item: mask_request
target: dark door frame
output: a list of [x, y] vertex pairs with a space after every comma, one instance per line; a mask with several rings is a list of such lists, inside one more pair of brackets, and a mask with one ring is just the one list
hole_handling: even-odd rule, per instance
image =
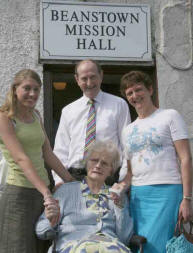
[[[74, 72], [74, 68], [75, 64], [67, 65], [54, 65], [48, 64], [50, 65], [44, 65], [43, 77], [44, 89], [43, 101], [44, 111], [44, 126], [52, 147], [53, 147], [54, 143], [53, 135], [53, 101], [52, 84], [54, 80], [54, 75], [57, 75], [57, 73], [69, 73], [73, 74]], [[153, 80], [154, 85], [154, 95], [153, 99], [155, 104], [158, 106], [158, 92], [157, 85], [156, 66], [135, 66], [128, 64], [130, 65], [106, 65], [102, 66], [103, 72], [104, 70], [104, 75], [113, 75], [117, 74], [122, 75], [130, 71], [135, 69], [144, 71], [148, 73], [149, 73]]]

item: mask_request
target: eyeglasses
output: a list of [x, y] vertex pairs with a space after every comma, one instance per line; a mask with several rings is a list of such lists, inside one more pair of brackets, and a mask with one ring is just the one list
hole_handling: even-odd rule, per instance
[[102, 159], [96, 158], [92, 158], [88, 160], [91, 162], [91, 163], [97, 165], [95, 164], [100, 164], [101, 167], [106, 168], [113, 167], [111, 166], [113, 165], [108, 162]]

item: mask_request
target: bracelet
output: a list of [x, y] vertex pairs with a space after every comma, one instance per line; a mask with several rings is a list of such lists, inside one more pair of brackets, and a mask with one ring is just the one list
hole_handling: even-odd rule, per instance
[[183, 196], [183, 199], [192, 200], [192, 196]]

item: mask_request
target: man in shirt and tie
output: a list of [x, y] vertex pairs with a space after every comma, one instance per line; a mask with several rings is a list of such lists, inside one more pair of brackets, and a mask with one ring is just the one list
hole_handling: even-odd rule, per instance
[[[79, 87], [83, 91], [83, 96], [77, 100], [64, 107], [62, 113], [55, 141], [54, 152], [75, 179], [80, 180], [85, 175], [84, 164], [84, 158], [89, 147], [93, 141], [98, 140], [104, 141], [109, 140], [113, 141], [118, 147], [121, 153], [122, 150], [121, 139], [122, 129], [130, 123], [130, 115], [127, 103], [121, 98], [101, 91], [101, 85], [103, 77], [103, 72], [100, 66], [96, 61], [88, 59], [79, 62], [75, 68], [75, 78]], [[55, 183], [57, 184], [63, 181], [56, 175], [54, 175]]]

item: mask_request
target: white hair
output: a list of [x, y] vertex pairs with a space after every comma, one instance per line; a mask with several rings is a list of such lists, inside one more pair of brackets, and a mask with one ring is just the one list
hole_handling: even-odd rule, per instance
[[92, 152], [97, 152], [102, 153], [100, 152], [107, 153], [112, 159], [112, 166], [114, 173], [115, 173], [120, 166], [121, 164], [120, 159], [120, 155], [118, 149], [114, 143], [112, 141], [108, 140], [109, 141], [97, 141], [93, 144], [91, 146], [88, 150], [88, 152], [85, 158], [85, 162], [87, 165], [87, 163], [90, 158], [90, 156], [94, 153]]

